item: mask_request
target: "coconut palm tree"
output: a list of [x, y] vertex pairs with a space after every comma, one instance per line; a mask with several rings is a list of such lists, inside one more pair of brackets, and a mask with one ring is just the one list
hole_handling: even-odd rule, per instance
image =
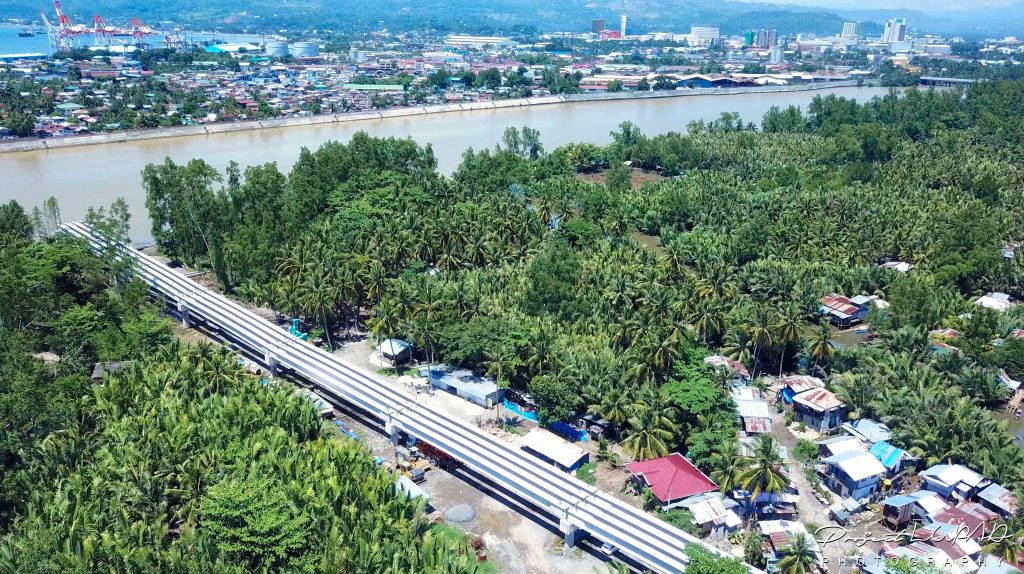
[[624, 450], [636, 460], [644, 460], [667, 455], [671, 446], [677, 441], [677, 428], [670, 418], [656, 408], [643, 403], [638, 403], [631, 407], [631, 414], [628, 420], [628, 427], [623, 431], [624, 438], [621, 443]]
[[807, 343], [809, 353], [814, 363], [810, 372], [814, 373], [820, 364], [827, 364], [835, 356], [835, 349], [831, 342], [832, 334], [828, 322], [821, 322], [818, 327], [808, 339]]
[[331, 337], [331, 330], [329, 321], [333, 319], [337, 310], [338, 292], [329, 279], [325, 274], [319, 273], [310, 277], [307, 283], [303, 284], [300, 299], [303, 311], [307, 315], [319, 321], [324, 328], [326, 340], [329, 347], [333, 348], [333, 343]]
[[721, 350], [724, 355], [729, 358], [737, 361], [746, 365], [750, 364], [753, 355], [754, 347], [752, 340], [745, 332], [734, 332], [726, 340]]
[[772, 493], [781, 492], [789, 486], [790, 480], [785, 471], [785, 465], [778, 451], [778, 445], [775, 439], [770, 435], [760, 435], [756, 444], [749, 469], [740, 475], [739, 482], [745, 490], [751, 491], [751, 499], [756, 499], [761, 492]]
[[777, 342], [781, 348], [781, 355], [779, 367], [779, 377], [782, 377], [786, 356], [786, 351], [789, 344], [799, 341], [804, 325], [804, 315], [795, 303], [790, 303], [779, 309], [775, 326], [777, 337]]
[[741, 478], [749, 469], [751, 460], [740, 455], [739, 444], [736, 440], [728, 440], [719, 444], [712, 453], [709, 463], [712, 469], [710, 476], [719, 486], [721, 492], [726, 493], [742, 488]]
[[603, 393], [598, 404], [593, 404], [588, 407], [588, 413], [599, 416], [620, 428], [628, 421], [630, 414], [630, 408], [631, 404], [626, 394], [620, 389], [616, 388], [612, 388]]
[[809, 574], [817, 571], [816, 566], [816, 560], [811, 546], [806, 534], [800, 532], [788, 547], [786, 547], [784, 557], [776, 564], [777, 571], [783, 574]]

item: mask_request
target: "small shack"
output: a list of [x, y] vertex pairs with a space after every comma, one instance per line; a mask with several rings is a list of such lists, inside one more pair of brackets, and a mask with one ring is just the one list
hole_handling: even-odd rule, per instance
[[521, 448], [533, 455], [567, 472], [574, 472], [581, 466], [589, 461], [589, 453], [580, 447], [566, 441], [554, 434], [544, 429], [534, 428], [524, 437]]
[[497, 383], [493, 378], [475, 375], [467, 369], [455, 369], [446, 365], [436, 365], [428, 369], [424, 367], [420, 367], [420, 376], [428, 378], [431, 385], [438, 389], [452, 393], [485, 408], [491, 408], [502, 401], [504, 390], [499, 388]]
[[576, 422], [576, 426], [587, 431], [595, 439], [602, 437], [610, 437], [615, 433], [614, 424], [596, 415], [586, 414], [578, 418]]
[[402, 340], [389, 338], [384, 340], [378, 345], [376, 350], [381, 357], [396, 366], [400, 365], [406, 362], [411, 358], [412, 352], [412, 347], [410, 343]]

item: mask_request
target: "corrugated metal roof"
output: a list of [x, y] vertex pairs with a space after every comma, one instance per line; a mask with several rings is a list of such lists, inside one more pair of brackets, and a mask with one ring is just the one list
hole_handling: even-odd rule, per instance
[[906, 452], [883, 441], [880, 441], [873, 444], [869, 451], [872, 455], [882, 463], [886, 468], [891, 470], [897, 467], [904, 456]]
[[812, 389], [824, 387], [824, 382], [820, 379], [816, 377], [804, 375], [791, 375], [782, 378], [782, 383], [787, 387], [797, 394]]
[[799, 402], [817, 410], [822, 411], [827, 410], [841, 406], [845, 404], [836, 395], [824, 388], [819, 388], [799, 393], [794, 397], [794, 401]]
[[744, 428], [747, 433], [755, 434], [763, 434], [771, 432], [772, 426], [772, 419], [768, 418], [745, 417], [743, 420], [744, 424]]
[[656, 497], [663, 502], [674, 500], [718, 490], [718, 486], [688, 460], [679, 453], [672, 453], [667, 456], [649, 460], [636, 462], [626, 465], [627, 469], [634, 475], [641, 476]]

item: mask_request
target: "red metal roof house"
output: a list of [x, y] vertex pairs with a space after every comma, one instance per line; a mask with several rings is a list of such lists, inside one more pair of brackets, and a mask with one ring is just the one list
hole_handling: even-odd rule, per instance
[[661, 501], [663, 509], [673, 508], [687, 498], [697, 495], [717, 491], [719, 487], [680, 453], [672, 453], [667, 456], [649, 460], [634, 462], [626, 465], [639, 489], [649, 488], [657, 499]]

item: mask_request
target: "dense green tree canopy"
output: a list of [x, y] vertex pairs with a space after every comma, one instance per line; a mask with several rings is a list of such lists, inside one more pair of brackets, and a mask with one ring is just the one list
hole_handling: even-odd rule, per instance
[[[758, 126], [730, 112], [653, 138], [624, 123], [604, 148], [575, 143], [547, 152], [532, 129], [508, 129], [494, 149], [469, 150], [451, 179], [436, 174], [431, 152], [407, 141], [375, 140], [364, 136], [304, 153], [291, 173], [251, 187], [253, 205], [281, 201], [264, 224], [220, 226], [226, 288], [337, 333], [367, 321], [375, 337], [400, 336], [414, 342], [421, 359], [450, 361], [497, 377], [514, 390], [530, 393], [549, 419], [587, 410], [616, 421], [629, 454], [648, 457], [668, 449], [685, 449], [705, 471], [774, 489], [774, 461], [749, 462], [761, 475], [727, 465], [736, 422], [722, 384], [699, 360], [713, 349], [739, 360], [755, 375], [795, 371], [822, 375], [857, 415], [880, 418], [896, 430], [896, 442], [938, 460], [962, 461], [1007, 484], [1020, 484], [1024, 457], [989, 409], [1007, 398], [994, 375], [999, 366], [1016, 372], [1015, 343], [999, 350], [994, 343], [1022, 325], [1017, 308], [994, 319], [970, 303], [982, 292], [998, 290], [1023, 298], [1021, 258], [1005, 259], [1002, 248], [1024, 237], [1021, 199], [1024, 85], [989, 81], [965, 92], [908, 90], [860, 103], [833, 96], [816, 98], [807, 110], [772, 109]], [[829, 293], [876, 295], [890, 304], [871, 313], [875, 337], [871, 345], [838, 346], [833, 329], [816, 321], [821, 297]], [[194, 239], [184, 206], [156, 220], [185, 222], [164, 227], [166, 249], [192, 244], [195, 261], [216, 268], [221, 255]], [[953, 359], [936, 352], [928, 342], [928, 330], [952, 326], [965, 334]], [[190, 167], [154, 168], [168, 170], [149, 190], [155, 198], [188, 194], [185, 184], [167, 192], [158, 183], [189, 180]], [[223, 191], [209, 189], [194, 197], [234, 197], [256, 173], [228, 172]], [[239, 221], [250, 210], [221, 200], [224, 222]], [[239, 240], [259, 259], [243, 260], [227, 246]], [[906, 275], [880, 266], [891, 259], [914, 264]]]

